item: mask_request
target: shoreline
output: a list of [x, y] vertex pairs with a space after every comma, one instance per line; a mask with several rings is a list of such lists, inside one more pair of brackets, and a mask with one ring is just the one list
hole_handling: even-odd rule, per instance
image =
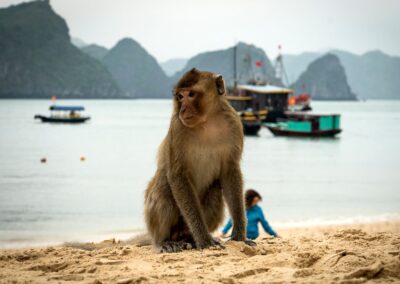
[[329, 233], [334, 233], [335, 231], [342, 230], [355, 229], [364, 230], [370, 233], [378, 233], [383, 232], [400, 234], [400, 219], [395, 218], [391, 220], [377, 221], [360, 222], [350, 223], [339, 223], [335, 224], [315, 225], [306, 226], [290, 227], [281, 227], [277, 226], [279, 232], [283, 232], [287, 236], [299, 235], [312, 236], [318, 236], [323, 235]]
[[191, 283], [205, 282], [224, 283], [309, 282], [363, 283], [369, 280], [380, 283], [400, 281], [400, 220], [383, 222], [279, 229], [280, 238], [273, 238], [263, 235], [258, 238], [256, 247], [249, 247], [240, 242], [225, 241], [225, 249], [188, 250], [180, 253], [166, 254], [156, 253], [152, 247], [131, 245], [109, 241], [102, 242], [94, 251], [62, 246], [53, 246], [37, 248], [13, 249], [0, 249], [0, 276], [3, 282], [26, 282], [40, 283], [44, 282], [59, 283], [70, 281], [82, 281], [87, 283], [167, 283], [184, 281]]
[[[126, 241], [138, 235], [144, 234], [146, 230], [136, 229], [128, 229], [124, 230], [118, 230], [114, 232], [111, 231], [99, 233], [93, 233], [81, 235], [78, 233], [63, 239], [62, 234], [47, 233], [52, 238], [45, 240], [46, 232], [31, 238], [27, 236], [22, 236], [14, 238], [0, 239], [0, 250], [10, 249], [39, 248], [50, 246], [58, 246], [68, 242], [100, 242], [106, 239], [114, 239], [118, 241]], [[389, 223], [398, 223], [400, 228], [400, 216], [392, 213], [391, 217], [384, 216], [379, 216], [364, 218], [348, 218], [336, 220], [312, 220], [296, 222], [281, 222], [271, 223], [272, 227], [280, 233], [283, 232], [290, 235], [294, 234], [307, 234], [311, 231], [319, 231], [330, 232], [339, 228], [344, 229], [350, 227], [356, 227], [363, 228], [367, 226], [369, 231], [371, 231], [373, 227], [385, 229], [385, 224]], [[214, 234], [217, 235], [222, 228], [221, 226]], [[260, 234], [263, 234], [263, 230], [260, 226]], [[391, 229], [391, 226], [387, 226], [386, 229]]]

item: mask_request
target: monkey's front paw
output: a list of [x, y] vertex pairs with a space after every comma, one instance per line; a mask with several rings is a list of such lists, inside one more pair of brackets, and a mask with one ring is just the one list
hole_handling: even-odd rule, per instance
[[213, 243], [212, 247], [219, 249], [225, 249], [225, 247], [226, 246], [222, 245], [221, 240], [220, 240], [216, 238], [212, 238]]
[[241, 239], [243, 240], [238, 239], [234, 239], [232, 236], [230, 240], [237, 241], [242, 241], [246, 244], [250, 246], [255, 246], [257, 245], [256, 242], [252, 241], [254, 240], [248, 239], [246, 238], [245, 240]]
[[243, 242], [246, 242], [244, 243], [250, 246], [257, 246], [256, 242], [252, 241], [254, 240], [247, 239]]
[[215, 249], [225, 249], [225, 245], [224, 247], [219, 240], [215, 238], [210, 238], [210, 239], [207, 243], [196, 246], [200, 249], [204, 249], [206, 248]]

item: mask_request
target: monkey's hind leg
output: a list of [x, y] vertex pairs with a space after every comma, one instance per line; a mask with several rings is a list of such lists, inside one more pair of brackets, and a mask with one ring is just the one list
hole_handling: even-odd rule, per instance
[[[214, 183], [209, 189], [206, 193], [201, 202], [202, 208], [206, 222], [209, 232], [213, 231], [219, 226], [222, 221], [224, 216], [222, 190], [218, 183]], [[181, 215], [178, 222], [172, 227], [170, 236], [168, 241], [163, 242], [160, 248], [160, 252], [178, 252], [191, 249], [196, 248], [196, 244], [192, 235], [189, 228]], [[214, 245], [219, 247], [224, 248], [218, 240], [214, 239]]]
[[[180, 213], [176, 205], [165, 178], [159, 176], [158, 179], [154, 178], [150, 183], [146, 191], [145, 198], [145, 206], [144, 214], [148, 232], [152, 240], [153, 246], [161, 251], [179, 251], [179, 246], [172, 246], [172, 242], [176, 241], [171, 239], [173, 231], [172, 230], [178, 225]], [[163, 248], [164, 244], [168, 245]]]
[[208, 190], [205, 194], [201, 201], [202, 208], [207, 226], [210, 233], [214, 232], [222, 223], [224, 218], [224, 205], [222, 189], [220, 182], [216, 179], [210, 186]]
[[188, 243], [184, 241], [166, 241], [161, 245], [160, 250], [161, 253], [167, 252], [166, 253], [182, 252], [180, 251], [191, 249], [193, 248], [192, 244]]
[[170, 235], [168, 239], [161, 244], [160, 248], [160, 252], [181, 252], [179, 251], [195, 248], [196, 246], [195, 242], [182, 216], [180, 216], [178, 222], [172, 227]]

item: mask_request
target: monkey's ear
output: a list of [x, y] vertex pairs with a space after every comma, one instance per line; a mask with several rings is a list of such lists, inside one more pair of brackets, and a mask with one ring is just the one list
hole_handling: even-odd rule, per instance
[[217, 75], [215, 79], [217, 90], [217, 91], [219, 95], [223, 95], [225, 92], [225, 85], [222, 75]]
[[198, 71], [195, 67], [193, 68], [188, 72], [193, 73], [198, 73]]

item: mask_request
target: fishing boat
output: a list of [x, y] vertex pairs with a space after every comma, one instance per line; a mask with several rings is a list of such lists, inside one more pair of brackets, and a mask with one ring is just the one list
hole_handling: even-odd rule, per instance
[[83, 123], [90, 119], [90, 117], [81, 115], [81, 112], [85, 110], [86, 109], [82, 106], [66, 106], [52, 105], [49, 107], [50, 113], [51, 111], [50, 116], [39, 115], [35, 115], [33, 119], [39, 119], [43, 122], [54, 123]]
[[275, 123], [264, 123], [263, 125], [269, 129], [275, 136], [286, 136], [309, 137], [332, 137], [338, 134], [342, 131], [340, 127], [340, 114], [319, 114], [297, 113], [286, 112], [287, 119], [280, 119]]
[[239, 114], [241, 119], [245, 135], [257, 135], [264, 122], [275, 122], [281, 118], [286, 118], [285, 111], [287, 108], [288, 95], [292, 93], [292, 90], [286, 88], [270, 85], [260, 85], [244, 84], [242, 85], [237, 85], [235, 95], [228, 95], [227, 99]]
[[[233, 62], [234, 84], [233, 89], [228, 91], [227, 99], [240, 116], [245, 136], [246, 135], [257, 135], [262, 126], [262, 122], [275, 122], [277, 118], [284, 117], [284, 112], [287, 107], [287, 101], [288, 97], [293, 91], [289, 89], [271, 85], [266, 83], [266, 81], [261, 79], [262, 75], [258, 80], [252, 80], [246, 84], [238, 84], [237, 75], [237, 60], [236, 56], [237, 50], [237, 46], [233, 48], [234, 53]], [[247, 69], [251, 69], [254, 67], [251, 64], [252, 60], [249, 54], [246, 58]], [[255, 61], [257, 69], [261, 67], [263, 63], [259, 60]]]

